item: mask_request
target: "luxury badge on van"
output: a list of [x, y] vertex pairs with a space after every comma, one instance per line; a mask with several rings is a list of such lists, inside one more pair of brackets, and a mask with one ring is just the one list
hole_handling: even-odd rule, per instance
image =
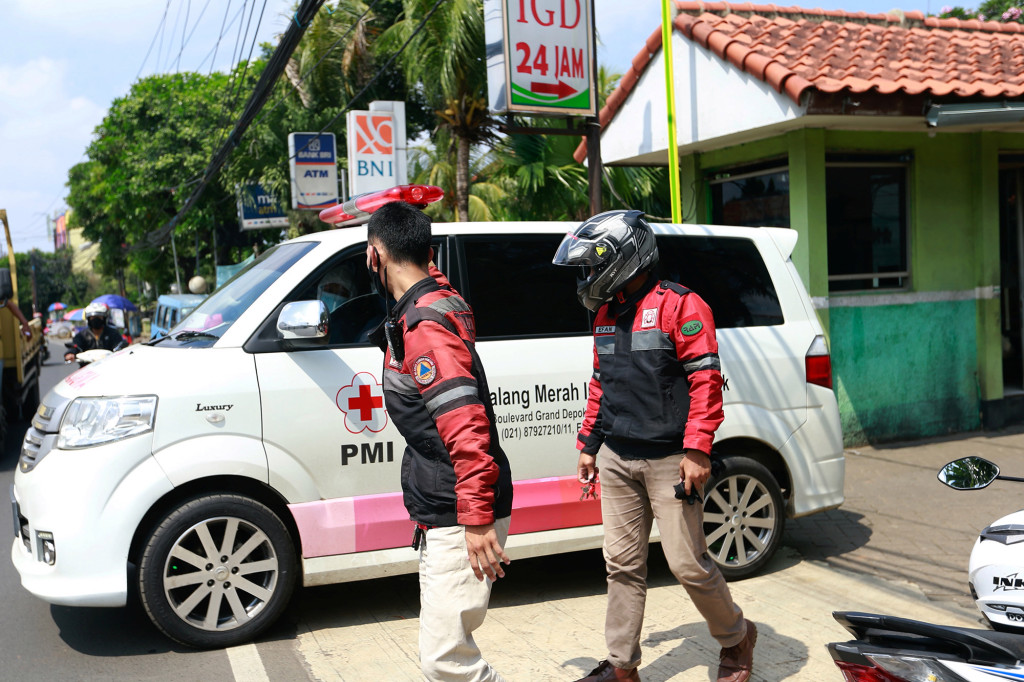
[[686, 336], [692, 336], [700, 332], [703, 327], [702, 322], [698, 320], [692, 320], [682, 325], [681, 330], [682, 334]]

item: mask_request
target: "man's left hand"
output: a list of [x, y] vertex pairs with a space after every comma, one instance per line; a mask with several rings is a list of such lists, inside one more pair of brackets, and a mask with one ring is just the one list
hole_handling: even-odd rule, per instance
[[478, 580], [482, 581], [485, 575], [493, 581], [505, 575], [501, 564], [509, 564], [510, 560], [504, 551], [498, 539], [493, 523], [488, 525], [465, 526], [466, 542], [470, 564]]
[[21, 324], [21, 330], [24, 335], [27, 339], [32, 337], [32, 330], [28, 323], [26, 322]]
[[690, 494], [695, 490], [702, 491], [704, 486], [711, 474], [711, 462], [708, 455], [696, 449], [687, 449], [679, 465], [680, 473], [680, 481], [684, 483], [686, 494]]

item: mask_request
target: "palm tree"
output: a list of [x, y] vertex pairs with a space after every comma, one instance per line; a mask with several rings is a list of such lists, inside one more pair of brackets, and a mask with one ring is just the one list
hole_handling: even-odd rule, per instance
[[[489, 221], [514, 219], [506, 210], [509, 203], [509, 190], [515, 190], [514, 185], [499, 178], [485, 178], [485, 168], [491, 162], [490, 153], [471, 157], [469, 173], [473, 180], [469, 189], [466, 213], [469, 221]], [[430, 144], [410, 149], [409, 178], [412, 183], [436, 185], [443, 188], [453, 186], [456, 173], [449, 149], [449, 132], [441, 129]], [[434, 219], [440, 221], [452, 221], [458, 214], [457, 197], [447, 192], [441, 201], [430, 205], [424, 211]]]
[[432, 107], [437, 118], [437, 131], [444, 130], [449, 134], [449, 155], [454, 150], [455, 219], [465, 221], [470, 219], [470, 160], [473, 146], [492, 141], [495, 122], [488, 112], [484, 55], [484, 29], [482, 0], [404, 0], [404, 15], [382, 37], [378, 44], [386, 51], [392, 53], [409, 41], [400, 59], [410, 88], [416, 88]]

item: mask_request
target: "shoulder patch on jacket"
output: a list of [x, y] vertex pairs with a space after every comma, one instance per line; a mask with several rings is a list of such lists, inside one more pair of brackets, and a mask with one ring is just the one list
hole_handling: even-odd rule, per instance
[[430, 353], [429, 353], [416, 359], [412, 366], [412, 375], [416, 382], [425, 386], [431, 384], [438, 376], [438, 371], [436, 363]]

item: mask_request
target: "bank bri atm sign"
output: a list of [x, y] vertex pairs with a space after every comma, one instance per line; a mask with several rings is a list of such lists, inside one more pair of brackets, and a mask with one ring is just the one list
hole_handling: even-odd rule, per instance
[[337, 163], [335, 135], [331, 133], [297, 133], [288, 135], [292, 198], [292, 209], [307, 209], [321, 210], [338, 204], [338, 186]]
[[593, 23], [592, 0], [484, 0], [489, 103], [492, 111], [547, 114], [594, 115], [596, 111], [596, 88], [593, 70]]

